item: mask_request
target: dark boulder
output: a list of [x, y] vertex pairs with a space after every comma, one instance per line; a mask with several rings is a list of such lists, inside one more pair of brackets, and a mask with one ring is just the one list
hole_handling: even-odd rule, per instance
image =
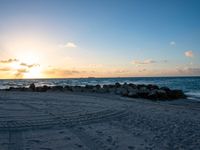
[[63, 86], [52, 86], [51, 90], [54, 91], [63, 91]]
[[118, 88], [116, 88], [114, 92], [115, 92], [115, 94], [124, 96], [128, 96], [128, 90], [126, 88], [120, 87]]
[[138, 88], [137, 87], [137, 85], [130, 83], [129, 82], [128, 86], [134, 89]]
[[94, 86], [92, 85], [85, 85], [85, 88], [88, 89], [93, 89]]
[[92, 90], [92, 92], [98, 92], [101, 88], [101, 86], [99, 85], [95, 85]]
[[148, 83], [147, 88], [150, 90], [156, 90], [160, 88], [156, 85], [150, 84], [149, 85]]
[[166, 91], [162, 90], [155, 90], [157, 89], [150, 91], [147, 97], [147, 99], [156, 100], [167, 100], [168, 99], [168, 95], [167, 95]]
[[35, 91], [35, 84], [33, 82], [31, 85], [30, 83], [29, 89], [32, 89], [30, 90]]
[[150, 91], [149, 92], [149, 88], [148, 90], [146, 86], [143, 86], [139, 88], [137, 93], [139, 97], [144, 98], [148, 98], [148, 95]]
[[73, 90], [71, 91], [76, 92], [83, 92], [83, 88], [80, 86], [74, 86], [70, 88]]
[[183, 92], [182, 90], [170, 90], [172, 91], [168, 92], [168, 97], [171, 99], [177, 99], [186, 98], [186, 96]]
[[103, 85], [103, 90], [101, 91], [108, 92], [109, 92], [109, 85]]
[[115, 87], [118, 88], [122, 85], [121, 84], [117, 82], [116, 84], [115, 82]]
[[64, 88], [65, 91], [69, 91], [72, 92], [73, 90], [72, 91], [72, 86], [70, 86], [66, 85]]
[[138, 91], [137, 89], [133, 89], [133, 90], [128, 91], [128, 97], [137, 98], [139, 98]]
[[161, 87], [160, 90], [164, 90], [164, 91], [168, 92], [172, 91], [167, 87]]

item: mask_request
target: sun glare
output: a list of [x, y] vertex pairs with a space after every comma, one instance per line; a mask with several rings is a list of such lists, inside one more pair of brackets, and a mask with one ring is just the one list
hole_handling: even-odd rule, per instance
[[31, 68], [26, 74], [25, 72], [23, 78], [41, 78], [42, 76], [41, 72], [41, 68], [39, 67], [34, 67], [36, 68]]
[[10, 64], [10, 67], [15, 70], [22, 68], [21, 67], [19, 63], [20, 62], [14, 62]]
[[31, 48], [25, 48], [27, 49], [22, 48], [16, 49], [15, 54], [14, 58], [15, 57], [18, 61], [17, 61], [10, 63], [10, 67], [13, 69], [13, 73], [16, 74], [20, 74], [20, 76], [15, 76], [18, 78], [41, 78], [42, 76], [42, 70], [41, 66], [40, 57], [42, 57], [42, 53], [38, 50], [37, 49], [33, 49], [33, 47]]

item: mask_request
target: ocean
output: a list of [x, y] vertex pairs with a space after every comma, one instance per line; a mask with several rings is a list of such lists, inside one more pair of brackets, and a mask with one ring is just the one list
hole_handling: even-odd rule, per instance
[[119, 77], [121, 78], [76, 78], [56, 79], [12, 79], [0, 80], [0, 89], [5, 89], [11, 87], [28, 87], [31, 83], [35, 83], [36, 86], [41, 86], [46, 85], [50, 86], [59, 85], [63, 86], [67, 85], [71, 85], [73, 86], [77, 85], [81, 86], [88, 85], [94, 85], [98, 84], [102, 85], [107, 84], [113, 84], [117, 82], [121, 83], [125, 83], [142, 84], [155, 84], [161, 86], [166, 86], [173, 89], [179, 89], [183, 90], [186, 95], [191, 99], [200, 100], [200, 77], [127, 77], [123, 78]]

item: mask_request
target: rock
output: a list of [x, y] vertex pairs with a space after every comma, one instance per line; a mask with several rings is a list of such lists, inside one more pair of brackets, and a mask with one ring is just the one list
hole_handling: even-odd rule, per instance
[[148, 96], [150, 91], [151, 90], [147, 89], [147, 87], [143, 86], [144, 87], [140, 87], [140, 90], [139, 88], [137, 93], [139, 97], [144, 98], [148, 98]]
[[157, 90], [154, 90], [150, 91], [147, 97], [149, 99], [154, 100], [158, 100], [158, 97]]
[[65, 91], [69, 91], [72, 92], [73, 90], [72, 91], [72, 86], [70, 86], [66, 85], [64, 88]]
[[167, 92], [172, 91], [167, 87], [161, 87], [160, 90], [163, 90]]
[[70, 88], [73, 90], [71, 91], [76, 92], [83, 92], [83, 90], [81, 86], [74, 86]]
[[97, 85], [93, 87], [92, 92], [98, 92], [99, 89], [101, 89], [101, 86], [99, 85]]
[[134, 89], [138, 88], [137, 87], [137, 85], [130, 83], [129, 82], [128, 86]]
[[5, 91], [28, 91], [28, 89], [24, 87], [10, 87], [10, 88]]
[[128, 90], [126, 88], [120, 87], [118, 88], [116, 88], [114, 92], [115, 94], [124, 96], [128, 96]]
[[35, 84], [33, 82], [31, 85], [30, 83], [29, 89], [32, 89], [30, 90], [35, 91]]
[[102, 88], [101, 87], [98, 83], [95, 87], [98, 89]]
[[167, 99], [167, 95], [165, 91], [163, 90], [159, 90], [153, 89], [155, 90], [150, 91], [148, 95], [147, 94], [147, 99], [155, 100], [166, 99]]
[[107, 93], [109, 91], [105, 90], [107, 89], [101, 88], [96, 92], [99, 93]]
[[116, 84], [115, 82], [115, 87], [118, 88], [122, 85], [121, 84], [117, 82]]
[[177, 99], [186, 98], [186, 96], [183, 92], [182, 90], [170, 90], [172, 91], [168, 92], [168, 97], [171, 99]]
[[183, 90], [166, 90], [168, 91], [162, 90], [154, 90], [150, 91], [147, 97], [148, 99], [157, 100], [170, 100], [175, 99], [186, 98], [186, 97], [182, 91]]
[[54, 86], [50, 89], [53, 91], [63, 91], [63, 86]]
[[146, 87], [150, 90], [156, 90], [160, 88], [156, 85], [148, 84]]
[[111, 88], [108, 88], [108, 92], [112, 94], [115, 94], [116, 90], [117, 89], [113, 87], [109, 87]]
[[88, 89], [93, 89], [94, 86], [90, 85], [85, 85], [85, 88]]
[[128, 96], [128, 90], [125, 88], [120, 88], [118, 89], [120, 94], [120, 95], [124, 96]]
[[128, 88], [129, 85], [125, 82], [122, 86], [124, 88]]
[[103, 85], [103, 89], [105, 92], [109, 92], [109, 85]]
[[36, 87], [35, 90], [37, 92], [42, 92], [42, 87]]
[[45, 92], [51, 88], [45, 85], [44, 86], [36, 87], [35, 86], [35, 91], [38, 92]]
[[139, 89], [143, 89], [146, 88], [144, 89], [148, 88], [143, 84], [138, 84], [137, 87]]
[[146, 85], [142, 84], [136, 85], [131, 83], [127, 84], [128, 83], [121, 84], [117, 82], [118, 83], [113, 84], [105, 85], [104, 84], [102, 88], [100, 85], [85, 85], [84, 87], [80, 86], [65, 86], [64, 88], [61, 86], [56, 86], [50, 87], [45, 85], [43, 86], [37, 87], [36, 88], [34, 83], [30, 84], [29, 88], [21, 87], [16, 87], [18, 88], [12, 87], [11, 87], [8, 89], [5, 90], [10, 91], [30, 91], [45, 92], [49, 90], [54, 91], [64, 91], [83, 92], [87, 92], [106, 93], [110, 93], [119, 95], [124, 96], [136, 98], [142, 98], [154, 100], [169, 100], [182, 98], [186, 98], [186, 97], [182, 90], [172, 90], [167, 87], [162, 87], [160, 88], [156, 85], [151, 85], [153, 84]]
[[128, 97], [137, 98], [139, 97], [138, 92], [138, 90], [134, 89], [136, 90], [132, 90], [128, 92]]
[[156, 91], [157, 95], [157, 99], [162, 100], [167, 100], [168, 98], [167, 92], [164, 90], [158, 90]]
[[45, 92], [50, 89], [50, 87], [45, 85], [43, 87], [43, 92]]

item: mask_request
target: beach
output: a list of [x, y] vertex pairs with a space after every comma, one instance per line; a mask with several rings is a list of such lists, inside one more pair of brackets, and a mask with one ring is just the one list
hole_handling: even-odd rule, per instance
[[197, 101], [182, 99], [171, 101], [154, 101], [124, 97], [118, 95], [110, 94], [67, 92], [24, 92], [0, 91], [0, 150], [79, 150], [130, 150], [134, 149], [139, 150], [162, 150], [185, 149], [197, 150], [200, 146], [200, 103]]

